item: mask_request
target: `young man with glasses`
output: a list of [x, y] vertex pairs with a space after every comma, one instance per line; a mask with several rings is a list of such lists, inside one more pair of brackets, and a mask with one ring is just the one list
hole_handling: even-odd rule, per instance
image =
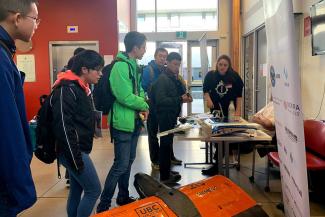
[[53, 117], [53, 130], [57, 143], [56, 149], [59, 162], [68, 170], [70, 178], [70, 188], [67, 206], [67, 213], [69, 217], [87, 217], [91, 215], [94, 206], [101, 192], [101, 185], [96, 171], [92, 161], [89, 155], [93, 146], [93, 140], [95, 129], [94, 104], [91, 95], [90, 84], [96, 84], [102, 75], [101, 70], [104, 65], [104, 60], [98, 53], [92, 50], [85, 50], [73, 57], [72, 68], [59, 76], [54, 85], [51, 97], [51, 101]]
[[23, 90], [24, 74], [19, 72], [12, 58], [13, 58], [16, 49], [14, 40], [19, 39], [29, 43], [39, 23], [37, 4], [37, 0], [0, 0], [0, 96], [0, 128], [1, 132], [0, 147], [0, 157], [1, 161], [0, 168], [0, 216], [12, 217], [24, 210], [32, 206], [36, 200], [36, 195], [35, 188], [30, 169], [30, 164], [32, 157], [32, 146], [29, 133], [29, 128], [26, 113], [24, 94]]

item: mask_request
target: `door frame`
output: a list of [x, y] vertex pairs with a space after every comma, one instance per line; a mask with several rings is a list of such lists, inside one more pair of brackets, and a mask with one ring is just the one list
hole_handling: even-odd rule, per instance
[[[265, 24], [262, 24], [253, 30], [242, 36], [242, 44], [245, 45], [245, 38], [253, 34], [254, 35], [253, 52], [253, 79], [253, 104], [252, 106], [253, 110], [253, 114], [255, 114], [257, 109], [257, 87], [256, 72], [257, 74], [259, 69], [258, 62], [258, 36], [258, 32], [265, 28]], [[242, 49], [242, 54], [241, 54], [243, 59], [242, 64], [242, 70], [244, 77], [244, 83], [245, 81], [245, 54], [245, 49]], [[268, 85], [268, 80], [269, 78], [267, 74], [266, 83], [266, 105], [269, 101], [268, 96], [269, 94]], [[246, 108], [245, 107], [245, 100], [243, 100], [242, 108]], [[244, 110], [244, 109], [242, 110], [244, 116], [246, 114]]]
[[49, 49], [50, 67], [50, 85], [52, 86], [53, 82], [54, 84], [53, 73], [53, 50], [55, 46], [59, 46], [72, 45], [80, 46], [81, 47], [87, 45], [93, 45], [96, 47], [95, 51], [99, 52], [99, 41], [50, 41], [49, 44]]
[[[204, 77], [204, 73], [202, 73], [202, 83], [198, 83], [192, 82], [192, 78], [191, 80], [193, 74], [192, 69], [192, 47], [200, 47], [200, 42], [196, 40], [188, 40], [187, 43], [187, 80], [188, 92], [192, 94], [192, 87], [198, 87], [203, 86]], [[211, 67], [211, 68], [215, 68], [216, 63], [219, 51], [218, 46], [218, 39], [208, 39], [207, 42], [207, 47], [210, 46], [212, 47]], [[188, 115], [192, 115], [192, 103], [187, 103], [187, 111]], [[203, 96], [203, 106], [205, 107], [204, 98]], [[203, 110], [206, 111], [206, 108]]]

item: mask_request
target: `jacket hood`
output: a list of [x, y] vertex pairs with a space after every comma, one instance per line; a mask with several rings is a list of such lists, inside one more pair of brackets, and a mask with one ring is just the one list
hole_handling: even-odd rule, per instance
[[14, 41], [4, 28], [0, 25], [0, 39], [9, 49], [12, 54], [15, 54], [16, 50], [15, 42]]
[[87, 95], [87, 96], [91, 94], [91, 91], [89, 87], [89, 84], [84, 82], [82, 79], [70, 70], [69, 70], [64, 73], [60, 73], [58, 74], [58, 78], [55, 82], [53, 86], [53, 88], [57, 87], [63, 80], [68, 81], [77, 81], [78, 83], [85, 92]]
[[116, 57], [117, 58], [122, 60], [132, 65], [132, 66], [135, 70], [137, 66], [137, 63], [135, 59], [130, 59], [127, 54], [128, 53], [123, 52], [119, 52]]

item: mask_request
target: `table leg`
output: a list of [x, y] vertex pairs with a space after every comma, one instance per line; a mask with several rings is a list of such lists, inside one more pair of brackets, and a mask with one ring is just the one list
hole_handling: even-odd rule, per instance
[[228, 179], [229, 177], [229, 142], [223, 142], [225, 146], [225, 175]]
[[213, 144], [211, 141], [210, 146], [210, 151], [209, 149], [210, 157], [210, 162], [212, 165], [213, 161]]
[[[208, 155], [209, 157], [208, 152], [209, 143], [207, 142], [205, 142], [205, 163], [209, 163], [208, 160]], [[211, 144], [210, 143], [210, 145], [211, 145]]]
[[216, 143], [218, 147], [218, 168], [219, 174], [224, 174], [223, 167], [223, 142], [220, 142]]
[[255, 174], [255, 160], [256, 150], [256, 146], [254, 143], [253, 152], [252, 167], [252, 176], [248, 179], [252, 182], [254, 182]]

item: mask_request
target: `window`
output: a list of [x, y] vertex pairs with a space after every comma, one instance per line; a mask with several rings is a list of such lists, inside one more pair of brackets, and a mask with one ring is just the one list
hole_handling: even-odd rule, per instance
[[155, 32], [155, 1], [157, 0], [136, 0], [137, 20], [137, 30], [140, 32]]
[[164, 32], [187, 31], [217, 31], [218, 27], [218, 0], [201, 0], [199, 5], [196, 0], [137, 0], [137, 30], [141, 32], [156, 32]]

